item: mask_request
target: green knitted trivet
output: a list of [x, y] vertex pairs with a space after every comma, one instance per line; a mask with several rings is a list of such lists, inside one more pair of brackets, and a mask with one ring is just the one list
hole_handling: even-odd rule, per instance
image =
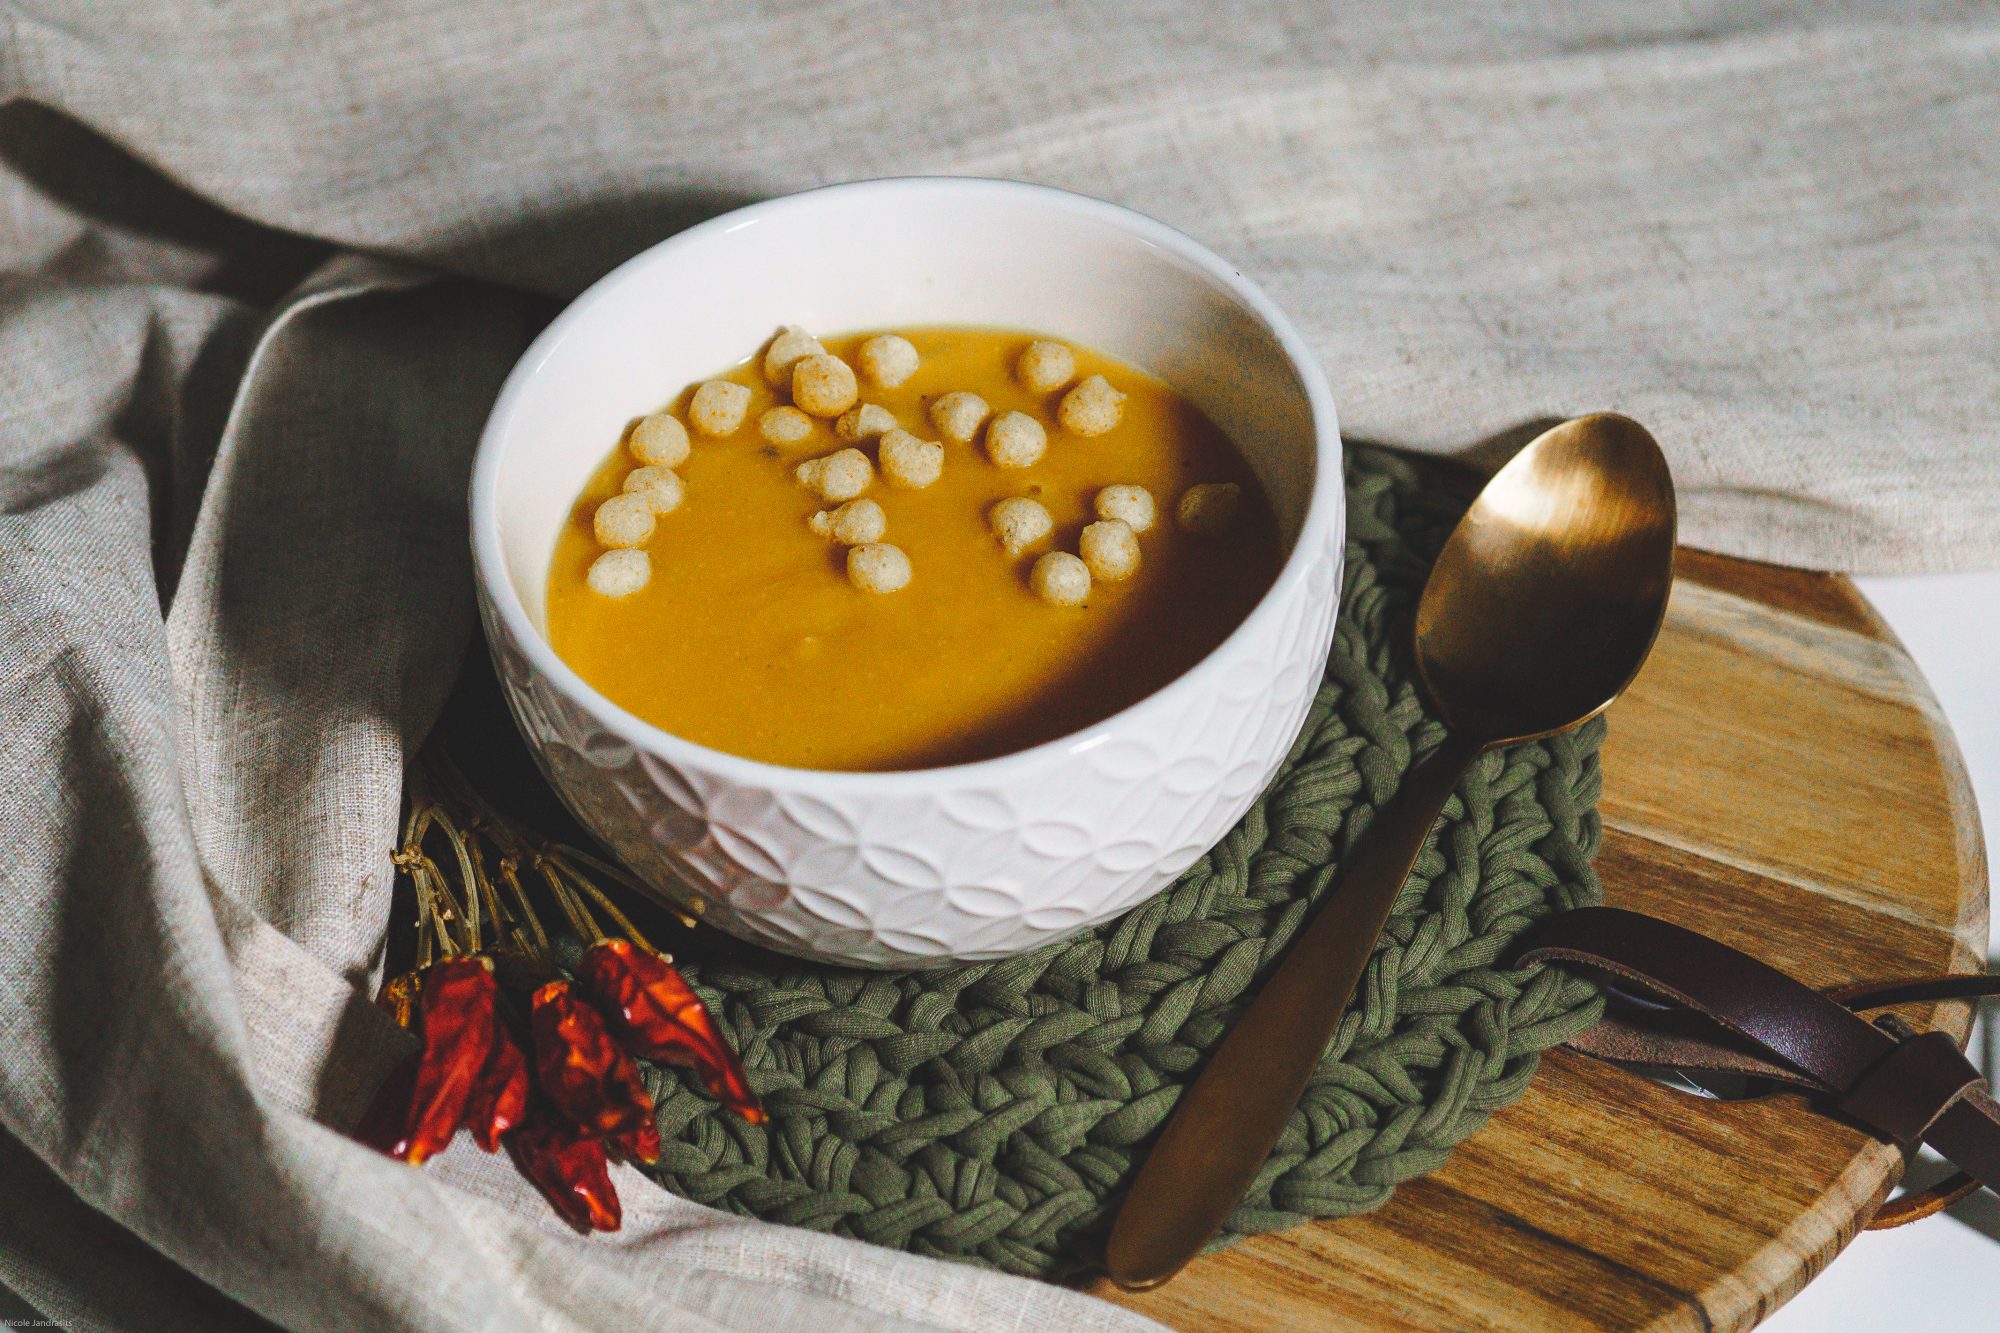
[[[1362, 448], [1350, 452], [1345, 598], [1326, 675], [1304, 729], [1277, 780], [1226, 839], [1156, 899], [1076, 939], [1007, 961], [901, 975], [817, 965], [768, 954], [706, 932], [681, 965], [739, 1047], [772, 1122], [752, 1128], [690, 1090], [675, 1070], [652, 1071], [666, 1148], [656, 1174], [673, 1191], [727, 1210], [1030, 1275], [1055, 1276], [1095, 1258], [1117, 1197], [1183, 1088], [1284, 948], [1375, 810], [1440, 734], [1415, 695], [1406, 646], [1414, 603], [1435, 552], [1464, 507], [1404, 458]], [[1600, 1004], [1592, 986], [1552, 970], [1503, 971], [1492, 964], [1516, 934], [1546, 911], [1595, 902], [1599, 721], [1572, 735], [1485, 755], [1464, 782], [1417, 866], [1359, 991], [1271, 1160], [1230, 1222], [1224, 1239], [1377, 1208], [1399, 1183], [1437, 1168], [1452, 1148], [1525, 1090], [1543, 1051], [1594, 1022]]]

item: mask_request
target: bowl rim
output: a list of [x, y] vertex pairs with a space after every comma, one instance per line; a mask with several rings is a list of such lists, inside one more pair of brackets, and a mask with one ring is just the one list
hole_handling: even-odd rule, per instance
[[[1175, 700], [1220, 676], [1235, 648], [1285, 614], [1344, 516], [1342, 450], [1333, 395], [1324, 372], [1294, 323], [1240, 270], [1191, 237], [1137, 210], [1064, 189], [1005, 179], [950, 176], [904, 176], [845, 182], [758, 201], [681, 230], [628, 258], [583, 290], [530, 344], [503, 382], [476, 446], [468, 498], [475, 584], [531, 666], [593, 721], [638, 751], [748, 787], [776, 790], [803, 788], [915, 792], [1005, 781], [1056, 759], [1082, 755], [1172, 707]], [[533, 623], [507, 572], [499, 531], [498, 496], [505, 435], [516, 406], [555, 347], [637, 269], [668, 249], [690, 246], [770, 215], [815, 207], [827, 198], [865, 192], [923, 197], [950, 193], [1006, 197], [1105, 222], [1188, 262], [1216, 283], [1270, 331], [1303, 387], [1314, 431], [1315, 479], [1299, 532], [1276, 578], [1246, 616], [1205, 656], [1159, 689], [1082, 729], [991, 758], [931, 768], [857, 771], [794, 767], [752, 759], [687, 740], [655, 726], [610, 700], [565, 663]]]

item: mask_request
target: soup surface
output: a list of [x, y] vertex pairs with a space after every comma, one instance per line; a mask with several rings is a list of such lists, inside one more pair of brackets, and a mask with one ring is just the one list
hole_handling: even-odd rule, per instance
[[[939, 395], [964, 389], [982, 396], [996, 414], [1025, 411], [1048, 427], [1047, 452], [1029, 468], [1000, 469], [980, 445], [946, 443], [942, 477], [922, 490], [896, 490], [877, 474], [867, 492], [887, 516], [886, 541], [908, 554], [911, 580], [894, 593], [864, 593], [846, 575], [846, 550], [807, 526], [826, 505], [793, 477], [796, 464], [848, 446], [823, 419], [799, 445], [773, 446], [758, 433], [758, 414], [789, 399], [764, 381], [760, 355], [719, 377], [748, 387], [753, 397], [741, 428], [724, 439], [693, 435], [691, 453], [678, 468], [686, 496], [644, 543], [652, 576], [638, 592], [615, 598], [592, 591], [585, 576], [600, 551], [592, 516], [636, 465], [624, 446], [612, 450], [578, 499], [555, 549], [548, 584], [548, 628], [554, 650], [606, 697], [664, 730], [718, 750], [787, 766], [840, 770], [920, 769], [993, 757], [1065, 735], [1106, 718], [1170, 682], [1219, 645], [1268, 589], [1282, 561], [1274, 516], [1253, 474], [1223, 432], [1160, 380], [1074, 344], [1077, 381], [1100, 373], [1127, 396], [1118, 426], [1089, 438], [1058, 426], [1060, 392], [1034, 394], [1016, 380], [1015, 363], [1036, 334], [943, 327], [895, 330], [918, 348], [920, 368], [895, 389], [860, 381], [860, 401], [889, 409], [906, 431], [936, 441], [926, 410]], [[1143, 564], [1128, 580], [1094, 582], [1083, 606], [1052, 606], [1030, 589], [1029, 568], [1050, 549], [1075, 552], [1100, 488], [1143, 485], [1155, 498], [1159, 520], [1138, 538]], [[1243, 502], [1226, 532], [1198, 536], [1175, 522], [1175, 504], [1192, 484], [1236, 482]], [[1054, 519], [1054, 533], [1013, 557], [988, 526], [991, 506], [1014, 495], [1037, 499]], [[821, 339], [828, 351], [853, 365], [861, 333]], [[692, 388], [670, 406], [685, 421]], [[874, 459], [876, 441], [856, 445]]]

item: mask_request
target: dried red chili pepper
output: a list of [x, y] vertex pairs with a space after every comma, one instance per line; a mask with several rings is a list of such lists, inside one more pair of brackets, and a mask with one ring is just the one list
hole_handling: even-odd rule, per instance
[[525, 1119], [530, 1087], [527, 1059], [519, 1046], [503, 1027], [497, 1033], [493, 1051], [467, 1103], [466, 1124], [486, 1152], [496, 1152], [503, 1137]]
[[538, 1084], [554, 1107], [587, 1132], [601, 1136], [629, 1133], [653, 1120], [653, 1104], [631, 1055], [613, 1038], [600, 1011], [573, 993], [569, 982], [560, 980], [544, 985], [533, 994], [532, 1024]]
[[601, 1141], [581, 1131], [543, 1106], [531, 1108], [528, 1119], [504, 1140], [518, 1170], [544, 1195], [559, 1214], [580, 1230], [616, 1231], [623, 1224], [620, 1202], [608, 1174], [608, 1159]]
[[650, 1165], [658, 1162], [663, 1148], [662, 1139], [655, 1122], [651, 1118], [633, 1130], [606, 1136], [606, 1148], [621, 1158]]
[[620, 1037], [642, 1058], [692, 1066], [711, 1095], [754, 1124], [764, 1123], [767, 1117], [748, 1085], [741, 1062], [722, 1039], [709, 1012], [678, 972], [658, 955], [620, 938], [595, 944], [584, 953], [578, 973], [595, 1000], [609, 1014]]
[[446, 1147], [466, 1118], [468, 1103], [499, 1037], [496, 1009], [497, 989], [489, 963], [480, 957], [447, 959], [433, 964], [425, 971], [419, 1006], [422, 1048], [417, 1067], [407, 1129], [395, 1154], [415, 1166]]
[[354, 1136], [361, 1143], [387, 1155], [401, 1156], [404, 1134], [409, 1122], [419, 1057], [413, 1053], [399, 1062], [382, 1082], [369, 1106], [355, 1127]]

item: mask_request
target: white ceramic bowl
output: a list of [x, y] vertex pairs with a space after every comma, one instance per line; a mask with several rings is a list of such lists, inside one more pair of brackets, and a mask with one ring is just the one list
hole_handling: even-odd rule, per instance
[[[482, 617], [511, 709], [550, 781], [580, 819], [648, 883], [718, 927], [781, 951], [867, 966], [920, 966], [1017, 954], [1115, 916], [1154, 894], [1221, 837], [1265, 786], [1295, 737], [1324, 666], [1339, 593], [1344, 530], [1341, 454], [1331, 391], [1292, 324], [1227, 262], [1159, 222], [1101, 201], [1021, 183], [924, 177], [835, 186], [747, 207], [675, 235], [624, 264], [581, 295], [531, 346], [502, 389], [480, 443], [471, 489], [472, 534]], [[1225, 643], [1172, 684], [1087, 730], [993, 760], [923, 771], [849, 774], [775, 767], [699, 746], [657, 729], [604, 698], [555, 655], [544, 636], [545, 581], [556, 538], [575, 497], [629, 420], [744, 357], [783, 322], [825, 333], [889, 326], [956, 324], [1047, 330], [1157, 373], [1204, 409], [1240, 446], [1271, 495], [1289, 554], [1273, 587]]]

